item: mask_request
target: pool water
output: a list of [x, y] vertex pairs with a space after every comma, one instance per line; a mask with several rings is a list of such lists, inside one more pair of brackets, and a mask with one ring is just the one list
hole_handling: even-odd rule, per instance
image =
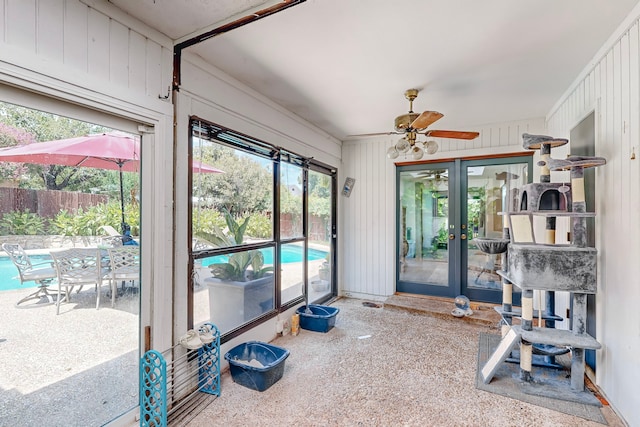
[[[24, 288], [30, 288], [38, 286], [35, 282], [26, 282], [22, 286], [20, 283], [18, 270], [9, 258], [5, 256], [0, 256], [0, 291]], [[302, 261], [302, 247], [286, 245], [282, 247], [282, 263], [293, 263]], [[213, 257], [209, 257], [202, 260], [203, 266], [207, 266], [214, 263], [228, 262], [228, 258], [225, 254]], [[308, 249], [308, 261], [324, 259], [328, 252], [314, 249]], [[273, 249], [262, 249], [265, 265], [273, 265]], [[44, 255], [31, 255], [30, 258], [33, 264], [37, 264], [43, 262], [51, 261], [50, 256]]]
[[[39, 286], [34, 282], [26, 282], [22, 286], [20, 283], [18, 270], [10, 259], [5, 256], [0, 256], [0, 291], [24, 288], [30, 288]], [[46, 255], [31, 255], [30, 257], [32, 264], [37, 264], [43, 262], [51, 261], [50, 257]]]
[[[282, 263], [289, 263], [302, 262], [302, 256], [303, 248], [299, 246], [292, 246], [288, 245], [282, 247]], [[216, 263], [223, 263], [228, 262], [228, 256], [224, 255], [217, 255], [219, 256], [209, 257], [202, 259], [202, 265], [205, 266]], [[328, 252], [315, 249], [309, 249], [307, 260], [310, 261], [324, 259]], [[260, 249], [264, 257], [264, 265], [273, 265], [273, 257], [274, 249]]]

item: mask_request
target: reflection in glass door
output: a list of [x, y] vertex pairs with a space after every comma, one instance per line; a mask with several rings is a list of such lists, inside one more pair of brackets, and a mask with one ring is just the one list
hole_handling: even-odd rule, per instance
[[[396, 291], [401, 292], [450, 297], [463, 294], [476, 301], [499, 302], [501, 298], [501, 280], [497, 273], [500, 268], [501, 257], [493, 255], [486, 255], [477, 248], [474, 242], [475, 237], [503, 237], [503, 216], [499, 214], [506, 209], [515, 210], [518, 190], [531, 176], [532, 161], [530, 155], [500, 159], [458, 160], [451, 162], [404, 166], [398, 168], [397, 182], [398, 254]], [[520, 300], [514, 295], [514, 303]]]
[[[474, 239], [478, 237], [502, 238], [505, 217], [501, 212], [518, 210], [517, 204], [519, 188], [528, 182], [530, 162], [516, 162], [511, 159], [493, 159], [489, 165], [487, 160], [461, 162], [463, 178], [460, 193], [464, 195], [462, 202], [462, 227], [466, 228], [467, 244], [462, 246], [462, 268], [466, 273], [462, 282], [461, 293], [476, 301], [500, 302], [498, 297], [502, 290], [501, 279], [497, 273], [501, 268], [501, 255], [493, 255], [485, 254], [477, 248]], [[517, 301], [519, 297], [514, 295]]]
[[402, 292], [449, 296], [452, 292], [449, 288], [452, 281], [450, 263], [453, 254], [450, 250], [450, 238], [456, 239], [450, 227], [453, 227], [453, 211], [450, 204], [452, 196], [453, 163], [442, 163], [434, 166], [424, 165], [407, 167], [399, 172], [398, 188], [399, 200], [399, 235], [402, 239], [398, 242], [399, 256], [397, 291]]

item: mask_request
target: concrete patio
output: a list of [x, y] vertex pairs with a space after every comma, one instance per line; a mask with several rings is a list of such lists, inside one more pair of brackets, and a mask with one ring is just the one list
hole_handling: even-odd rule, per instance
[[[302, 330], [298, 336], [289, 335], [278, 338], [271, 343], [288, 349], [291, 353], [285, 363], [284, 377], [264, 392], [258, 392], [234, 383], [228, 372], [223, 373], [220, 398], [209, 398], [207, 406], [176, 421], [174, 425], [201, 426], [262, 426], [285, 425], [340, 426], [597, 426], [602, 424], [475, 388], [479, 336], [484, 333], [499, 334], [493, 311], [476, 305], [478, 315], [460, 319], [446, 314], [454, 307], [450, 300], [393, 296], [387, 304], [378, 303], [379, 307], [366, 307], [358, 299], [340, 299], [331, 305], [340, 308], [335, 327], [326, 334]], [[625, 426], [608, 405], [599, 410], [610, 426]]]
[[71, 303], [62, 303], [57, 316], [55, 304], [29, 308], [17, 308], [14, 303], [33, 290], [24, 288], [0, 292], [0, 416], [0, 426], [19, 426], [42, 425], [44, 421], [49, 426], [99, 426], [138, 405], [138, 381], [139, 299], [137, 294], [127, 294], [117, 297], [115, 307], [111, 308], [110, 298], [106, 297], [106, 286], [102, 288], [101, 308], [95, 309], [95, 290], [86, 285], [80, 293], [72, 292]]
[[[393, 425], [502, 426], [522, 425], [543, 426], [598, 426], [595, 422], [477, 389], [475, 385], [479, 336], [484, 333], [499, 334], [496, 314], [489, 305], [474, 304], [475, 315], [461, 319], [451, 316], [452, 302], [448, 299], [395, 295], [376, 307], [366, 307], [357, 299], [339, 299], [331, 305], [340, 309], [334, 328], [326, 334], [302, 330], [299, 335], [279, 337], [272, 343], [290, 350], [283, 378], [263, 393], [254, 391], [234, 383], [228, 371], [223, 372], [221, 397], [206, 398], [204, 406], [176, 421], [172, 425], [205, 426], [264, 426], [301, 424], [315, 426], [389, 426]], [[0, 426], [29, 425], [37, 420], [47, 419], [51, 426], [74, 425], [99, 426], [109, 414], [135, 406], [137, 402], [137, 297], [119, 297], [114, 310], [107, 304], [95, 311], [93, 290], [83, 291], [56, 316], [54, 306], [18, 310], [12, 305], [24, 290], [0, 292], [0, 321], [3, 326], [0, 338]], [[608, 405], [600, 409], [610, 426], [625, 426]]]

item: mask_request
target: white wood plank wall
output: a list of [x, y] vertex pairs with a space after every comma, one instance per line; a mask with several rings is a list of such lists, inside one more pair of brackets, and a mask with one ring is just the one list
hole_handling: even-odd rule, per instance
[[131, 98], [139, 97], [138, 104], [158, 102], [159, 96], [166, 96], [172, 80], [172, 40], [132, 19], [107, 3], [94, 2], [95, 8], [76, 0], [0, 0], [0, 59], [65, 80], [85, 76], [84, 83], [89, 85], [94, 81], [97, 88], [118, 87]]
[[[607, 158], [607, 164], [596, 169], [596, 245], [599, 251], [597, 307], [597, 338], [604, 346], [597, 354], [597, 382], [630, 425], [640, 425], [640, 411], [636, 408], [640, 398], [637, 385], [640, 381], [640, 370], [636, 362], [640, 349], [640, 312], [637, 305], [640, 300], [640, 287], [638, 283], [640, 275], [640, 226], [637, 219], [640, 209], [640, 66], [640, 31], [637, 19], [621, 31], [619, 37], [595, 59], [547, 117], [549, 134], [568, 138], [571, 129], [592, 111], [596, 111], [596, 155]], [[632, 161], [631, 154], [635, 151], [636, 159]]]
[[339, 221], [340, 265], [343, 274], [339, 284], [342, 295], [366, 298], [380, 298], [393, 294], [395, 286], [395, 271], [394, 267], [395, 253], [395, 166], [386, 158], [386, 150], [390, 144], [386, 141], [363, 141], [343, 144], [343, 166], [339, 184], [343, 184], [347, 176], [357, 179], [349, 198], [339, 194], [338, 203], [342, 214]]
[[[181, 93], [190, 100], [188, 109], [179, 104], [176, 113], [179, 120], [186, 120], [192, 114], [204, 119], [227, 127], [292, 151], [303, 156], [312, 158], [336, 168], [340, 166], [341, 142], [293, 113], [287, 110], [213, 66], [205, 62], [198, 56], [187, 52], [183, 52]], [[178, 132], [177, 147], [186, 147], [186, 135]]]
[[[340, 266], [341, 275], [340, 290], [343, 295], [381, 300], [395, 292], [395, 263], [396, 251], [395, 228], [396, 221], [395, 212], [396, 195], [394, 163], [386, 157], [386, 151], [399, 136], [394, 138], [368, 139], [344, 142], [342, 150], [342, 165], [339, 182], [342, 186], [346, 177], [356, 178], [356, 183], [350, 197], [339, 196]], [[434, 156], [425, 156], [424, 160], [429, 161], [447, 158], [498, 154], [524, 151], [522, 147], [522, 133], [541, 133], [544, 129], [544, 117], [533, 119], [464, 129], [480, 131], [480, 136], [474, 141], [463, 141], [437, 138], [440, 149]]]

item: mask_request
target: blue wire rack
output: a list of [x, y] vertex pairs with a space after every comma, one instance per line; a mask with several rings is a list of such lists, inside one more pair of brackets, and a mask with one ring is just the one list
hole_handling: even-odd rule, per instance
[[[169, 417], [194, 400], [199, 393], [205, 393], [216, 396], [220, 396], [220, 333], [217, 327], [210, 323], [206, 323], [199, 328], [208, 327], [213, 333], [214, 340], [210, 343], [203, 344], [197, 351], [185, 349], [179, 344], [162, 353], [155, 350], [147, 351], [141, 359], [140, 368], [140, 427], [166, 427]], [[167, 363], [166, 358], [172, 359]]]

